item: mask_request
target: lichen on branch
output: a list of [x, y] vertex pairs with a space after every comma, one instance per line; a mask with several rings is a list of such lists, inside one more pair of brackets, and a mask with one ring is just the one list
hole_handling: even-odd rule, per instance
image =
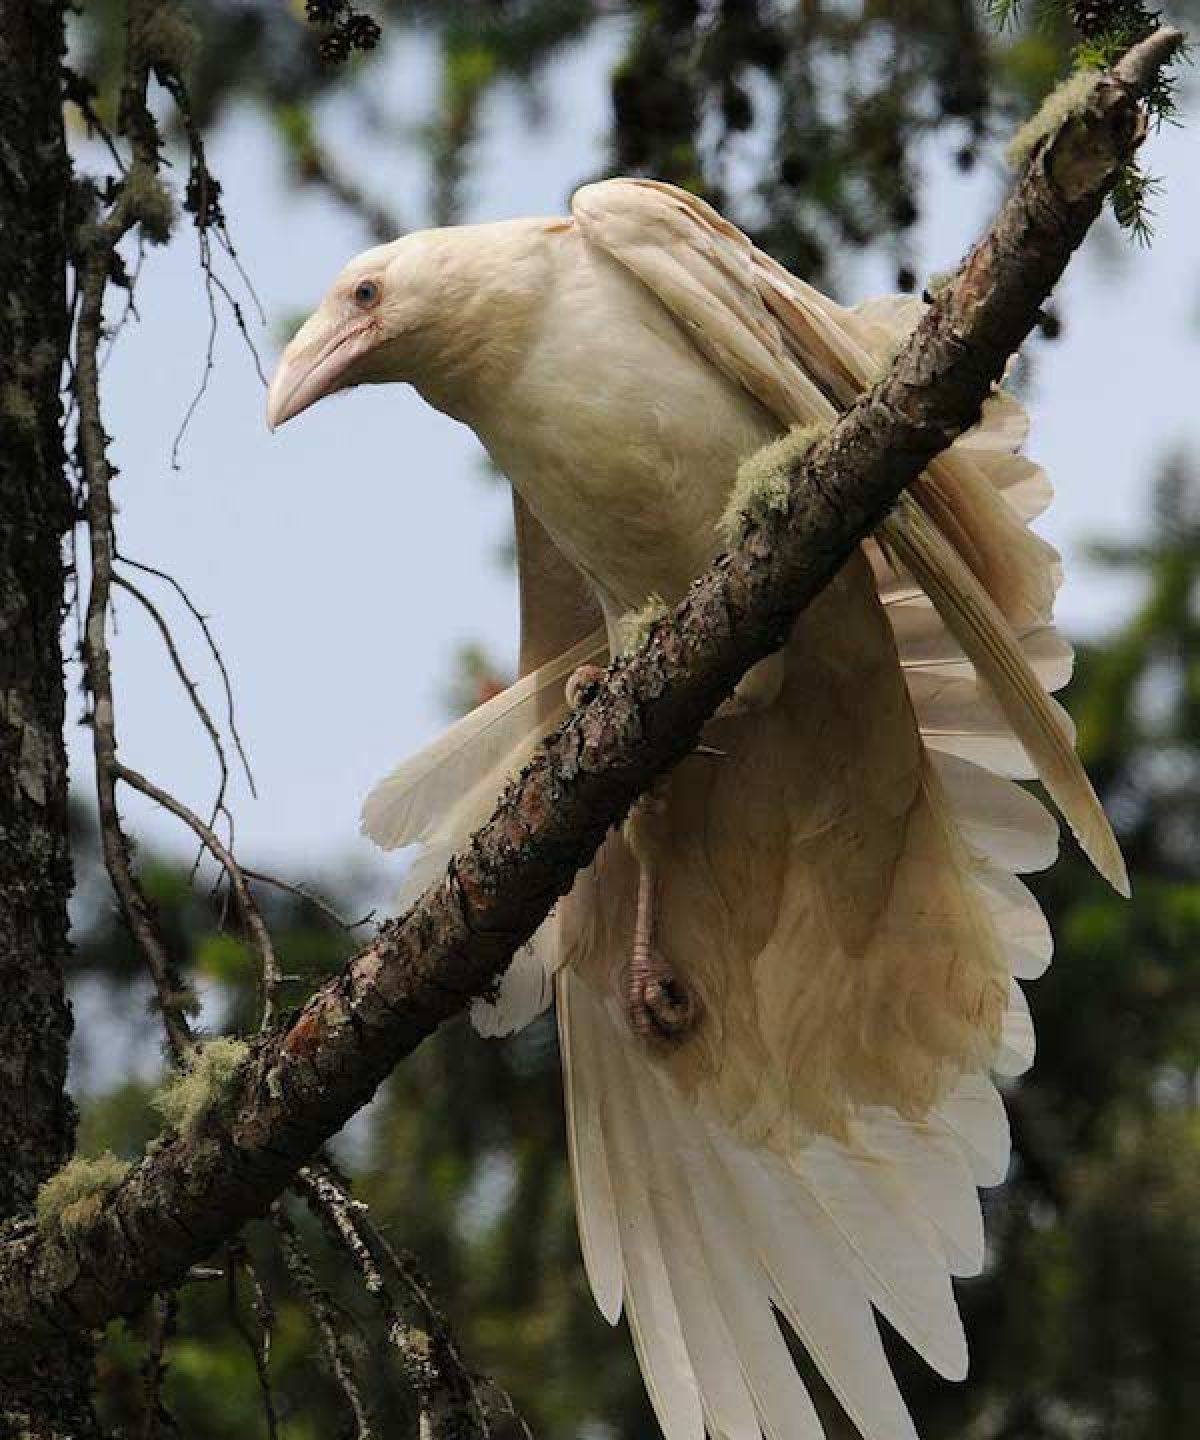
[[169, 1124], [183, 1135], [194, 1135], [209, 1115], [225, 1115], [235, 1095], [238, 1072], [250, 1052], [248, 1043], [231, 1037], [218, 1037], [202, 1045], [183, 1069], [174, 1073], [153, 1097], [153, 1105]]
[[742, 462], [725, 509], [716, 525], [718, 536], [729, 548], [738, 545], [753, 526], [763, 524], [773, 515], [785, 511], [791, 495], [792, 476], [811, 448], [830, 428], [820, 421], [793, 427], [778, 439], [763, 447]]
[[36, 1213], [39, 1227], [45, 1232], [58, 1228], [68, 1234], [81, 1230], [98, 1219], [107, 1198], [124, 1180], [132, 1167], [108, 1150], [94, 1158], [74, 1157], [40, 1187], [36, 1200]]

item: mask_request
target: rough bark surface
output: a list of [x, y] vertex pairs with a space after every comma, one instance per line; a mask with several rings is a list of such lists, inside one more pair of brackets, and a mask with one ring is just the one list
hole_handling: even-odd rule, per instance
[[[0, 0], [0, 363], [0, 1220], [29, 1209], [40, 1183], [63, 1163], [73, 1145], [75, 1116], [64, 1089], [71, 1018], [64, 992], [68, 897], [72, 882], [67, 837], [64, 697], [59, 633], [63, 599], [62, 540], [71, 519], [71, 498], [64, 472], [59, 380], [67, 340], [65, 214], [70, 176], [64, 141], [59, 80], [63, 32], [62, 6], [52, 0]], [[89, 1399], [91, 1341], [80, 1335], [26, 1366], [0, 1341], [0, 1433], [41, 1437], [94, 1434]]]
[[0, 1245], [0, 1345], [34, 1347], [64, 1329], [95, 1325], [134, 1306], [267, 1206], [316, 1147], [364, 1103], [398, 1060], [491, 983], [641, 791], [692, 748], [704, 723], [749, 667], [779, 646], [796, 616], [931, 459], [971, 424], [1096, 215], [1118, 169], [1143, 133], [1136, 95], [1176, 42], [1166, 32], [1123, 73], [1099, 79], [1091, 102], [1035, 154], [991, 229], [938, 299], [885, 378], [857, 403], [797, 467], [789, 510], [752, 530], [740, 547], [697, 581], [675, 613], [656, 625], [643, 650], [616, 663], [591, 699], [551, 738], [444, 878], [319, 992], [282, 1030], [259, 1040], [226, 1107], [191, 1135], [162, 1139], [114, 1195], [96, 1222], [70, 1237], [26, 1230]]

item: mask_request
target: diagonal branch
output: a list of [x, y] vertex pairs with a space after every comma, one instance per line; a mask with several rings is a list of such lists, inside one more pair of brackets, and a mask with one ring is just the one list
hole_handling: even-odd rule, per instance
[[797, 616], [934, 456], [969, 428], [1097, 214], [1116, 174], [1145, 134], [1138, 98], [1183, 39], [1178, 31], [1160, 30], [1136, 47], [1033, 152], [1002, 210], [875, 388], [860, 398], [796, 469], [788, 510], [769, 517], [706, 573], [636, 654], [616, 661], [596, 693], [542, 748], [444, 878], [319, 991], [286, 1029], [257, 1040], [226, 1118], [215, 1114], [189, 1135], [162, 1139], [116, 1191], [93, 1224], [69, 1237], [22, 1229], [0, 1244], [0, 1348], [47, 1345], [67, 1331], [101, 1324], [169, 1284], [268, 1206], [321, 1144], [365, 1102], [394, 1065], [434, 1029], [489, 987], [641, 791], [692, 748], [706, 720], [750, 666], [779, 647]]

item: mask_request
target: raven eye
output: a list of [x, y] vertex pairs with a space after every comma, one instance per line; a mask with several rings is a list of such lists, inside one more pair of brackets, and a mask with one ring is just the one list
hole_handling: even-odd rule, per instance
[[370, 309], [378, 303], [380, 296], [380, 286], [372, 280], [362, 280], [356, 286], [354, 292], [354, 300], [361, 309]]

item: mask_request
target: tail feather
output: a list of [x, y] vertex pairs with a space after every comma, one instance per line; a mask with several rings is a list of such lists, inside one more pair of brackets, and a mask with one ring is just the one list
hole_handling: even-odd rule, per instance
[[[586, 1078], [600, 1073], [601, 1058], [594, 1045], [596, 1027], [585, 1018], [577, 1024], [572, 1021], [573, 995], [580, 992], [580, 982], [567, 971], [558, 972], [555, 985], [567, 1124], [568, 1149], [575, 1195], [578, 1227], [585, 1268], [598, 1308], [612, 1326], [620, 1317], [623, 1295], [622, 1257], [616, 1205], [603, 1136], [600, 1104], [595, 1085]], [[579, 1005], [590, 1004], [586, 996], [580, 996]]]
[[[564, 1050], [572, 1051], [573, 1084], [596, 1087], [595, 1102], [600, 1111], [608, 1168], [612, 1182], [621, 1251], [626, 1313], [651, 1402], [666, 1440], [702, 1440], [704, 1429], [703, 1409], [698, 1380], [684, 1338], [678, 1305], [673, 1293], [646, 1172], [650, 1162], [635, 1119], [638, 1102], [636, 1083], [630, 1084], [625, 1053], [604, 1031], [602, 1004], [586, 994], [584, 986], [569, 975], [564, 978], [572, 992]], [[576, 1032], [594, 1026], [587, 1065], [573, 1063]], [[591, 1196], [577, 1193], [577, 1204], [590, 1205]]]
[[759, 1262], [748, 1241], [747, 1224], [736, 1195], [722, 1183], [719, 1169], [706, 1138], [689, 1135], [676, 1106], [668, 1103], [657, 1107], [675, 1154], [685, 1158], [688, 1185], [697, 1220], [696, 1240], [707, 1259], [717, 1304], [727, 1318], [742, 1373], [766, 1440], [824, 1440], [820, 1419], [783, 1338], [769, 1295], [763, 1285]]
[[817, 1205], [779, 1163], [740, 1146], [726, 1135], [714, 1137], [728, 1183], [735, 1188], [747, 1217], [761, 1265], [775, 1303], [806, 1348], [830, 1388], [866, 1440], [916, 1440], [916, 1431], [885, 1356], [873, 1313], [857, 1279], [853, 1254]]
[[[558, 981], [564, 1060], [572, 1079], [569, 1117], [576, 1154], [585, 1142], [579, 1121], [588, 1113], [580, 1091], [593, 1086], [616, 1209], [626, 1309], [654, 1408], [667, 1437], [701, 1436], [704, 1423], [713, 1437], [820, 1436], [819, 1420], [772, 1318], [772, 1303], [786, 1318], [867, 1440], [915, 1440], [915, 1432], [885, 1357], [870, 1301], [876, 1302], [944, 1373], [961, 1374], [965, 1353], [939, 1238], [903, 1187], [874, 1172], [871, 1158], [831, 1144], [822, 1152], [805, 1148], [790, 1164], [755, 1151], [688, 1103], [611, 1010], [577, 975], [565, 970]], [[581, 1182], [577, 1195], [581, 1232], [594, 1233], [606, 1199]], [[959, 1249], [971, 1258], [970, 1222], [957, 1215], [946, 1224], [965, 1238]], [[944, 1132], [929, 1132], [943, 1151], [952, 1143]]]
[[719, 1305], [707, 1250], [699, 1241], [699, 1227], [688, 1178], [693, 1169], [674, 1142], [669, 1125], [664, 1122], [662, 1097], [640, 1083], [631, 1069], [627, 1047], [610, 1051], [612, 1058], [625, 1062], [626, 1080], [633, 1098], [639, 1150], [647, 1169], [652, 1203], [668, 1277], [695, 1376], [700, 1377], [699, 1390], [707, 1434], [722, 1440], [759, 1440], [760, 1432], [756, 1411], [746, 1384], [735, 1338]]

